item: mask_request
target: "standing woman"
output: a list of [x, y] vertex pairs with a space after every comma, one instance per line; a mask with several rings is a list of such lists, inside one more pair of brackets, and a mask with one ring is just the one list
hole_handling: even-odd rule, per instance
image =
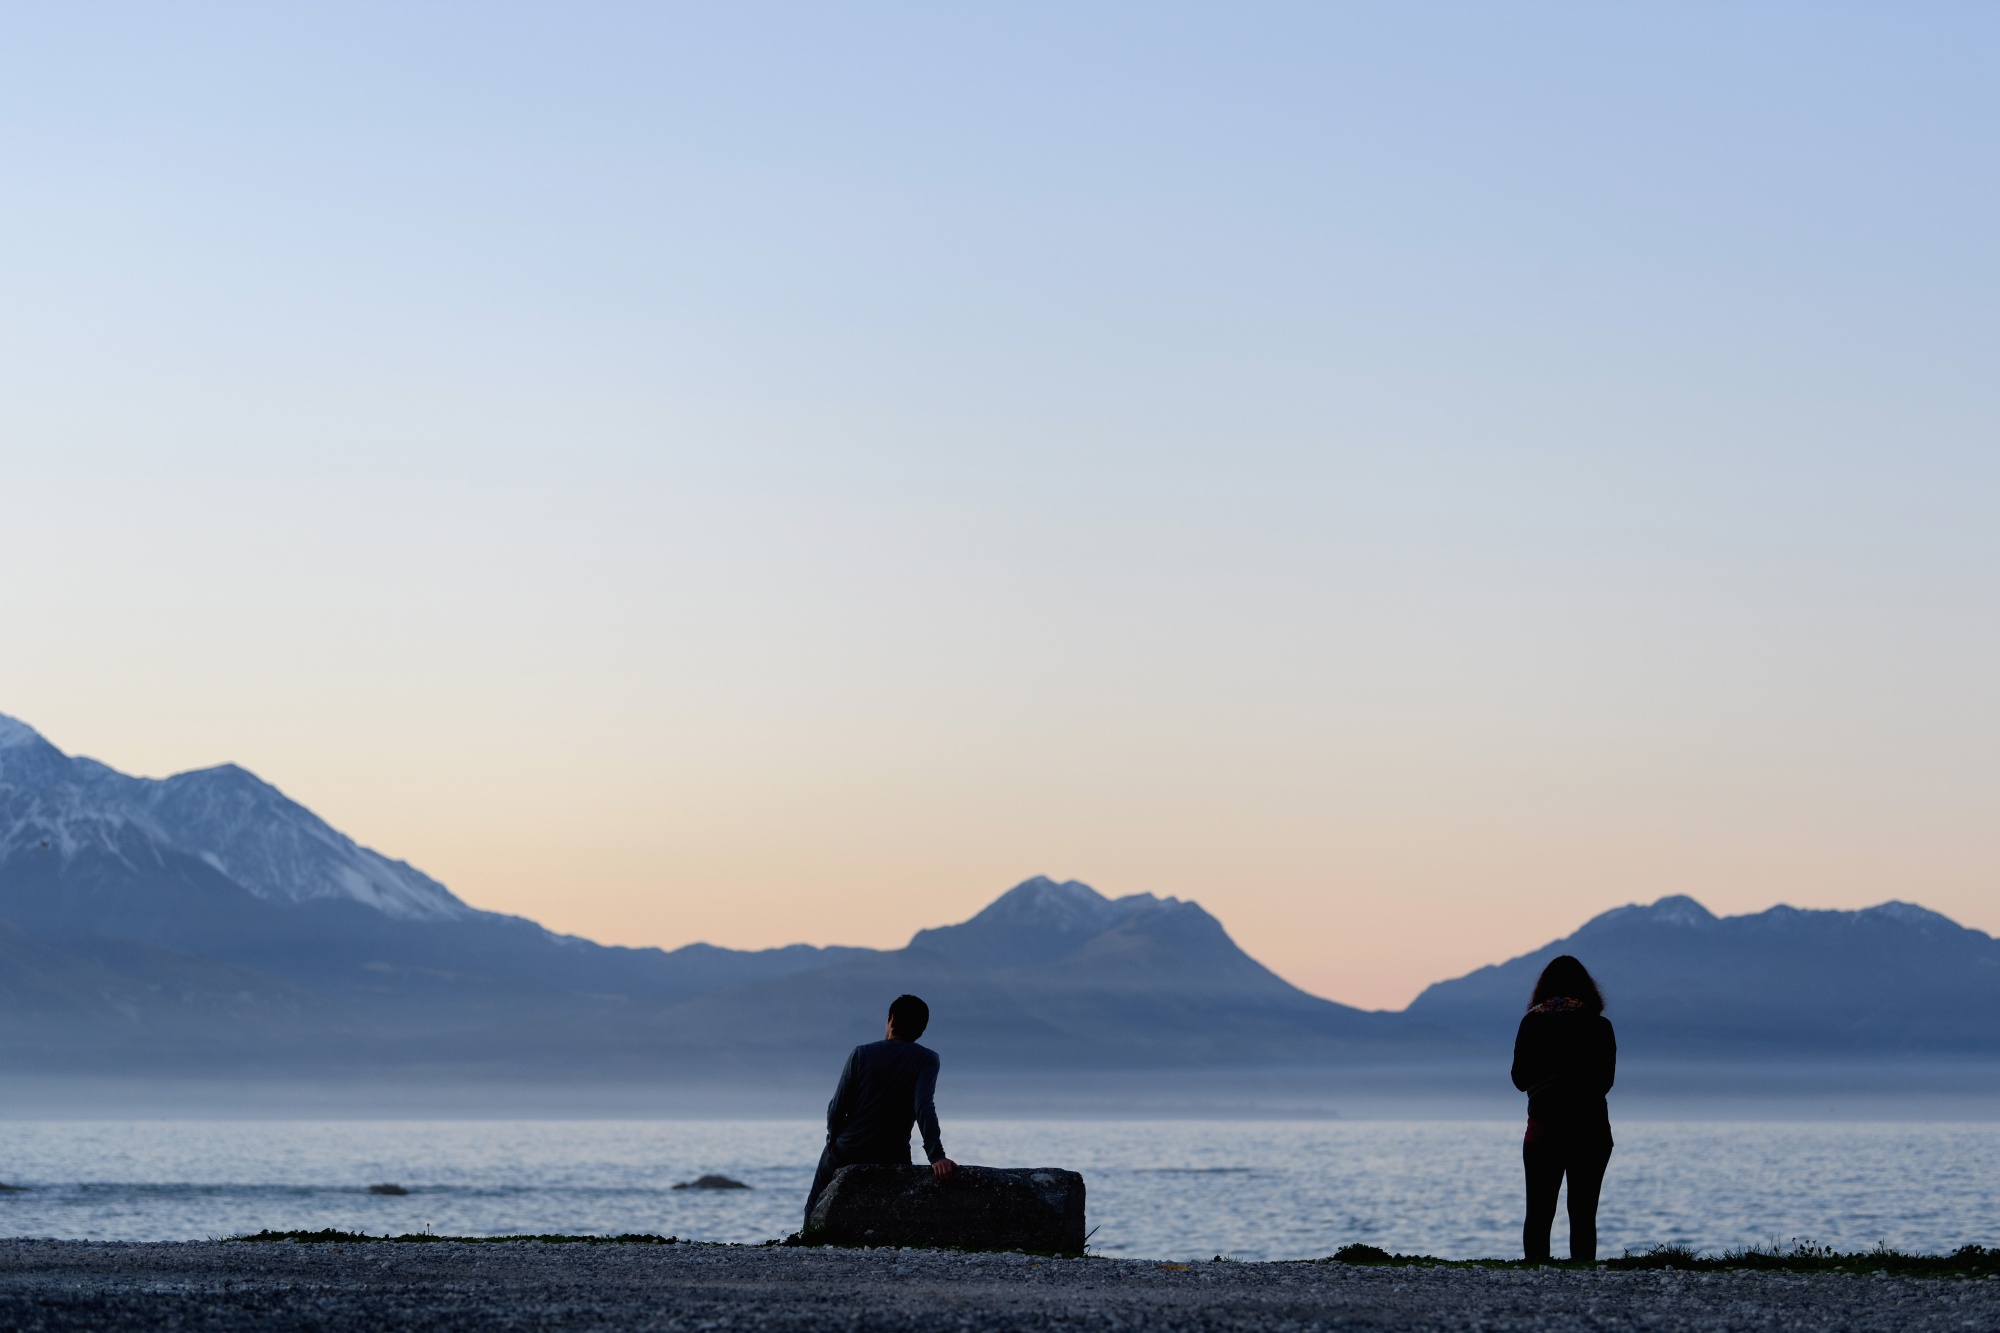
[[1527, 1261], [1544, 1264], [1550, 1258], [1550, 1236], [1559, 1191], [1567, 1174], [1571, 1260], [1595, 1262], [1596, 1212], [1602, 1181], [1613, 1146], [1605, 1097], [1615, 1078], [1616, 1046], [1612, 1025], [1603, 1015], [1603, 998], [1585, 966], [1574, 956], [1562, 955], [1549, 962], [1537, 981], [1530, 1004], [1517, 1032], [1512, 1068], [1513, 1085], [1528, 1094], [1528, 1117], [1523, 1149], [1527, 1199], [1524, 1248]]

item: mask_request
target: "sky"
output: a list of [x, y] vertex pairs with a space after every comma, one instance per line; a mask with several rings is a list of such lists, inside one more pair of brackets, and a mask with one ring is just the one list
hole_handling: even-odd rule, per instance
[[900, 944], [1036, 873], [1197, 900], [1287, 980], [1344, 1003], [1399, 1008], [1429, 982], [1535, 948], [1610, 906], [1688, 892], [1719, 912], [1915, 901], [2000, 933], [2000, 10], [1982, 4], [368, 4], [0, 6], [0, 706], [66, 748], [145, 775], [238, 761], [370, 846], [423, 867], [471, 903], [617, 944]]

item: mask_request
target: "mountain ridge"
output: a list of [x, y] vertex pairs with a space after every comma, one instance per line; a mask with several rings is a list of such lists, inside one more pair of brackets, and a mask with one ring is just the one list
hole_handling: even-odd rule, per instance
[[1031, 876], [964, 921], [916, 930], [900, 950], [808, 946], [742, 952], [699, 943], [672, 950], [607, 946], [468, 905], [417, 869], [359, 845], [258, 776], [232, 763], [149, 780], [61, 752], [24, 723], [0, 714], [0, 1048], [21, 1058], [157, 1068], [278, 1067], [511, 1071], [510, 1077], [764, 1077], [819, 1066], [827, 1052], [876, 1035], [888, 996], [913, 989], [933, 1000], [935, 1036], [972, 1070], [1179, 1070], [1501, 1060], [1539, 966], [1557, 952], [1578, 952], [1601, 978], [1625, 1051], [1644, 1057], [2000, 1053], [2000, 943], [1919, 905], [1895, 900], [1853, 912], [1788, 908], [1720, 918], [1687, 894], [1612, 908], [1539, 949], [1431, 985], [1401, 1012], [1364, 1011], [1303, 992], [1249, 956], [1199, 903], [1141, 893], [1110, 899], [1081, 881]]
[[1404, 1012], [1486, 1045], [1509, 1038], [1538, 970], [1557, 953], [1575, 954], [1594, 970], [1620, 1034], [1654, 1052], [1764, 1054], [1777, 1051], [1834, 1054], [1864, 1050], [1943, 1054], [2000, 1051], [2000, 941], [1920, 905], [1893, 900], [1859, 910], [1801, 909], [1782, 904], [1754, 913], [1718, 917], [1689, 896], [1672, 894], [1651, 904], [1630, 904], [1598, 914], [1562, 940], [1425, 988]]
[[[1027, 879], [967, 921], [917, 931], [900, 951], [798, 946], [744, 953], [698, 943], [673, 951], [613, 948], [468, 906], [420, 872], [361, 847], [246, 769], [226, 764], [161, 779], [130, 778], [94, 760], [66, 756], [25, 725], [8, 718], [0, 754], [0, 917], [43, 943], [43, 972], [63, 966], [104, 989], [103, 940], [121, 940], [154, 971], [178, 969], [192, 995], [219, 991], [248, 974], [305, 990], [317, 1003], [291, 1009], [297, 1050], [484, 1067], [776, 1070], [821, 1056], [824, 1041], [866, 1036], [888, 994], [922, 984], [939, 1006], [939, 1031], [956, 1029], [959, 1057], [998, 1068], [1017, 1063], [1176, 1065], [1321, 1058], [1363, 1047], [1385, 1054], [1398, 1037], [1382, 1019], [1302, 992], [1251, 959], [1199, 905], [1140, 893], [1112, 901], [1081, 882]], [[122, 1052], [161, 1033], [73, 1005], [67, 1016], [91, 1040]], [[13, 1003], [0, 985], [0, 1029], [48, 1029], [53, 1012]], [[225, 1006], [203, 1011], [221, 1028], [250, 1021]], [[118, 981], [120, 995], [143, 995], [141, 979]], [[723, 1039], [733, 1028], [755, 1027], [754, 1039]]]

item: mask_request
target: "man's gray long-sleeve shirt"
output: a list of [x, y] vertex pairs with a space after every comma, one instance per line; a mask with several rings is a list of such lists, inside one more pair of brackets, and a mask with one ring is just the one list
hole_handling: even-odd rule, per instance
[[913, 1042], [886, 1040], [857, 1046], [849, 1056], [828, 1109], [829, 1142], [845, 1162], [907, 1161], [912, 1125], [919, 1126], [927, 1159], [934, 1163], [945, 1156], [933, 1099], [941, 1061], [935, 1052]]

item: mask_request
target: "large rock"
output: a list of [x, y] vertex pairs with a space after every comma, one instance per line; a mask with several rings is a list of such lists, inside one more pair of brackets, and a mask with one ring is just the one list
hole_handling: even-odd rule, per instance
[[928, 1167], [897, 1165], [849, 1165], [836, 1173], [809, 1216], [802, 1239], [813, 1244], [1008, 1250], [1055, 1254], [1082, 1254], [1085, 1240], [1085, 1183], [1080, 1173], [1054, 1168], [1005, 1169], [960, 1165], [949, 1182], [938, 1182]]

